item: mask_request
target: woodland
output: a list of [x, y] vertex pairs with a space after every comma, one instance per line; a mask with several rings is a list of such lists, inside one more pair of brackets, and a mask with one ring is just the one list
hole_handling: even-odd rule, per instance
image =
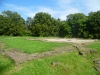
[[16, 12], [11, 11], [7, 10], [8, 11], [3, 11], [0, 15], [0, 36], [26, 36], [43, 37], [60, 37], [77, 38], [82, 38], [99, 39], [100, 37], [100, 11], [94, 12], [90, 12], [87, 17], [85, 14], [81, 13], [77, 13], [66, 15], [66, 20], [61, 20], [60, 18], [56, 19], [52, 17], [49, 13], [44, 12], [40, 12], [36, 13], [34, 17], [33, 18], [29, 17], [27, 17], [26, 21], [21, 15]]

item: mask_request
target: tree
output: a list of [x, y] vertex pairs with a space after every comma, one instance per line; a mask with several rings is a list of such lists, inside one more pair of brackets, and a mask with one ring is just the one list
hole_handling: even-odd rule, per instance
[[82, 13], [78, 13], [74, 14], [71, 14], [67, 16], [67, 20], [66, 20], [71, 27], [72, 31], [72, 36], [75, 37], [83, 37], [84, 33], [84, 32], [86, 29], [86, 25], [87, 17]]
[[7, 18], [6, 18], [2, 15], [0, 15], [0, 35], [6, 34], [5, 33], [7, 29], [7, 26], [9, 25], [7, 25], [9, 22]]
[[50, 14], [42, 12], [40, 12], [36, 14], [31, 23], [30, 29], [31, 29], [33, 35], [36, 36], [57, 36], [59, 33], [59, 29], [58, 24], [56, 19], [52, 18]]
[[71, 34], [71, 28], [67, 23], [66, 21], [61, 21], [59, 33], [60, 38], [61, 37], [72, 37]]
[[25, 21], [26, 31], [25, 30], [26, 35], [31, 36], [32, 35], [31, 31], [30, 27], [31, 29], [30, 25], [31, 27], [31, 23], [33, 19], [31, 17], [27, 17], [27, 20]]
[[30, 24], [32, 20], [32, 18], [31, 17], [27, 17], [27, 19], [25, 23], [27, 24], [25, 25], [30, 25]]
[[56, 19], [52, 18], [51, 19], [51, 25], [47, 27], [49, 27], [49, 32], [50, 36], [59, 36], [59, 31], [60, 27], [59, 29], [60, 23], [60, 21]]
[[2, 15], [3, 19], [4, 20], [0, 21], [1, 22], [0, 25], [0, 31], [1, 29], [3, 34], [1, 35], [7, 35], [18, 36], [22, 36], [24, 34], [25, 26], [25, 21], [17, 12], [7, 11], [3, 11], [1, 17]]
[[100, 38], [100, 11], [96, 11], [98, 12], [90, 12], [88, 18], [87, 24], [87, 28], [89, 33], [89, 38], [98, 38], [96, 39]]

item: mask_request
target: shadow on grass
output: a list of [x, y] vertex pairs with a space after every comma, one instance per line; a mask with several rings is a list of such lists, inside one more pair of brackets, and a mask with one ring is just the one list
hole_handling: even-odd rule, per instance
[[0, 75], [1, 75], [7, 71], [9, 71], [11, 69], [12, 65], [10, 64], [9, 64], [5, 66], [0, 66]]
[[4, 75], [2, 74], [7, 75], [5, 74], [8, 70], [9, 72], [14, 65], [13, 61], [11, 60], [7, 57], [3, 56], [0, 54], [0, 75]]

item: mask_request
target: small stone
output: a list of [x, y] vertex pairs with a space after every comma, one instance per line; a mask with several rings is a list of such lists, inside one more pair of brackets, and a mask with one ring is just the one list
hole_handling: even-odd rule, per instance
[[94, 60], [93, 62], [96, 64], [100, 64], [100, 60]]
[[100, 72], [100, 67], [96, 66], [94, 68], [98, 71]]
[[54, 67], [58, 65], [62, 65], [61, 64], [60, 62], [53, 62], [50, 64]]
[[94, 53], [98, 53], [96, 50], [90, 49], [90, 53], [93, 54]]

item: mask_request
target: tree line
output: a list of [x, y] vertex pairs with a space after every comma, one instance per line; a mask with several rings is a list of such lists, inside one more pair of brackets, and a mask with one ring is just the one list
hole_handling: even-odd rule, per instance
[[81, 13], [70, 14], [66, 16], [66, 20], [63, 21], [58, 18], [58, 19], [53, 18], [49, 13], [41, 12], [36, 13], [36, 14], [33, 18], [29, 17], [27, 17], [27, 20], [24, 20], [21, 16], [21, 15], [16, 12], [14, 12], [7, 10], [8, 11], [3, 11], [0, 15], [0, 35], [11, 36], [34, 36], [41, 37], [39, 36], [46, 37], [50, 36], [57, 37], [69, 37], [73, 38], [71, 37], [78, 38], [84, 38], [99, 39], [100, 37], [100, 11], [94, 12], [90, 12], [87, 17], [85, 14]]

